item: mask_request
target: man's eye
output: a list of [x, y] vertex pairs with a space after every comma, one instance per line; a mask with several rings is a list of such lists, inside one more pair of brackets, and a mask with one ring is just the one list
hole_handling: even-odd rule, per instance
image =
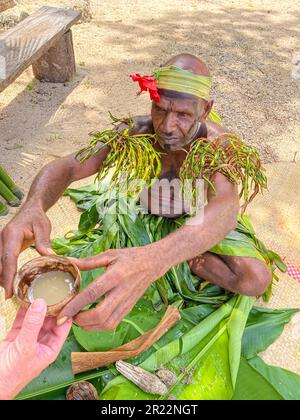
[[180, 112], [178, 113], [179, 117], [184, 118], [188, 116], [189, 115], [183, 112]]

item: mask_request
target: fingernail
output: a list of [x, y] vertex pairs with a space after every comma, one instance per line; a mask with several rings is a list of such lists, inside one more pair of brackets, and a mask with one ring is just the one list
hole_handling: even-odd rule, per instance
[[68, 317], [64, 316], [66, 317], [64, 317], [57, 319], [57, 325], [60, 326], [64, 324], [68, 319]]
[[56, 255], [56, 254], [51, 248], [47, 248], [47, 252], [52, 255]]
[[31, 310], [34, 312], [39, 313], [45, 312], [44, 311], [46, 308], [46, 302], [42, 299], [36, 299], [31, 306]]

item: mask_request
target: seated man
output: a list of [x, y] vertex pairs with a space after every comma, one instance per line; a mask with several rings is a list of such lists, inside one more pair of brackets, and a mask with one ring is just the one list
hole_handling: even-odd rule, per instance
[[[114, 329], [135, 304], [152, 282], [164, 275], [171, 267], [187, 260], [193, 273], [203, 279], [236, 293], [254, 296], [262, 295], [272, 280], [272, 272], [265, 263], [252, 257], [219, 256], [208, 251], [222, 240], [236, 225], [239, 212], [239, 197], [237, 187], [222, 174], [217, 172], [212, 179], [216, 191], [207, 188], [207, 201], [202, 222], [194, 225], [186, 224], [163, 239], [146, 246], [108, 251], [97, 256], [76, 261], [81, 270], [90, 270], [99, 267], [107, 267], [106, 273], [96, 280], [66, 307], [59, 316], [58, 323], [62, 323], [76, 315], [82, 308], [96, 300], [101, 296], [106, 297], [95, 309], [77, 315], [75, 322], [88, 330], [107, 329]], [[209, 72], [204, 62], [189, 54], [182, 54], [171, 59], [164, 65], [191, 72], [199, 79], [199, 89], [189, 88], [185, 91], [180, 82], [180, 71], [178, 72], [179, 82], [166, 78], [158, 90], [160, 100], [152, 102], [151, 116], [135, 118], [134, 133], [155, 133], [157, 141], [153, 146], [159, 151], [164, 153], [161, 158], [162, 168], [159, 178], [171, 180], [177, 178], [191, 142], [200, 137], [206, 137], [212, 141], [224, 131], [219, 125], [206, 121], [212, 109], [213, 101], [209, 99]], [[0, 252], [1, 257], [0, 276], [0, 283], [5, 289], [7, 298], [12, 297], [12, 284], [15, 273], [18, 254], [30, 244], [35, 242], [38, 252], [42, 255], [48, 255], [53, 252], [50, 246], [51, 224], [45, 212], [57, 201], [64, 191], [72, 182], [97, 173], [108, 153], [108, 149], [103, 149], [83, 163], [77, 161], [74, 154], [52, 162], [41, 171], [33, 182], [26, 202], [21, 210], [1, 233]], [[155, 201], [164, 199], [158, 194], [151, 194], [150, 210], [160, 208]], [[178, 216], [176, 201], [173, 194], [172, 214], [163, 214], [172, 217]], [[140, 201], [144, 202], [147, 194], [143, 191]]]

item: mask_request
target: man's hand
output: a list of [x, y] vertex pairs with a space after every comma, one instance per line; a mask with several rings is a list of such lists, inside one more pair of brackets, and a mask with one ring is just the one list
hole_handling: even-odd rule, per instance
[[52, 254], [50, 242], [51, 224], [46, 214], [41, 207], [27, 204], [17, 215], [0, 233], [0, 286], [4, 287], [6, 292], [6, 299], [11, 298], [13, 293], [13, 282], [17, 268], [17, 260], [20, 253], [35, 242], [37, 251], [44, 256]]
[[[62, 323], [78, 314], [74, 320], [78, 325], [88, 331], [107, 330], [111, 330], [115, 329], [124, 317], [129, 313], [136, 303], [142, 296], [151, 283], [157, 280], [170, 268], [163, 260], [162, 255], [159, 255], [157, 249], [153, 244], [148, 246], [124, 249], [112, 250], [107, 251], [97, 256], [87, 258], [80, 260], [76, 259], [72, 259], [79, 269], [85, 271], [92, 270], [101, 267], [106, 267], [107, 269], [105, 273], [97, 279], [66, 306], [58, 316], [58, 324]], [[86, 306], [93, 303], [101, 296], [105, 297], [96, 308], [79, 314], [77, 313]]]
[[0, 343], [0, 399], [12, 399], [21, 391], [23, 387], [37, 376], [50, 364], [55, 361], [67, 337], [71, 327], [72, 321], [68, 321], [63, 326], [57, 327], [55, 318], [45, 318], [47, 309], [46, 304], [42, 299], [37, 299], [28, 310], [20, 309], [13, 326], [6, 339]]

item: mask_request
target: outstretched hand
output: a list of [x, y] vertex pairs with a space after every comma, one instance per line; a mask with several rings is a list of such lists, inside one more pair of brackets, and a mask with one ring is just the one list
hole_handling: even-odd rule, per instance
[[62, 326], [57, 326], [55, 318], [46, 318], [46, 303], [41, 299], [37, 299], [28, 310], [20, 309], [18, 313], [12, 328], [7, 337], [4, 341], [0, 343], [0, 399], [11, 399], [19, 393], [25, 385], [36, 377], [50, 364], [55, 361], [69, 333], [72, 323], [71, 319]]
[[[60, 324], [75, 316], [74, 321], [81, 327], [88, 331], [107, 330], [111, 330], [115, 329], [125, 316], [129, 313], [136, 303], [143, 295], [152, 282], [160, 278], [169, 268], [158, 253], [153, 245], [148, 246], [114, 250], [110, 250], [96, 256], [83, 259], [72, 259], [79, 269], [83, 271], [92, 270], [101, 267], [106, 267], [106, 272], [97, 279], [70, 302], [62, 311], [58, 317], [58, 323]], [[104, 297], [97, 307], [93, 309], [79, 313], [81, 309], [93, 303], [100, 297]]]

